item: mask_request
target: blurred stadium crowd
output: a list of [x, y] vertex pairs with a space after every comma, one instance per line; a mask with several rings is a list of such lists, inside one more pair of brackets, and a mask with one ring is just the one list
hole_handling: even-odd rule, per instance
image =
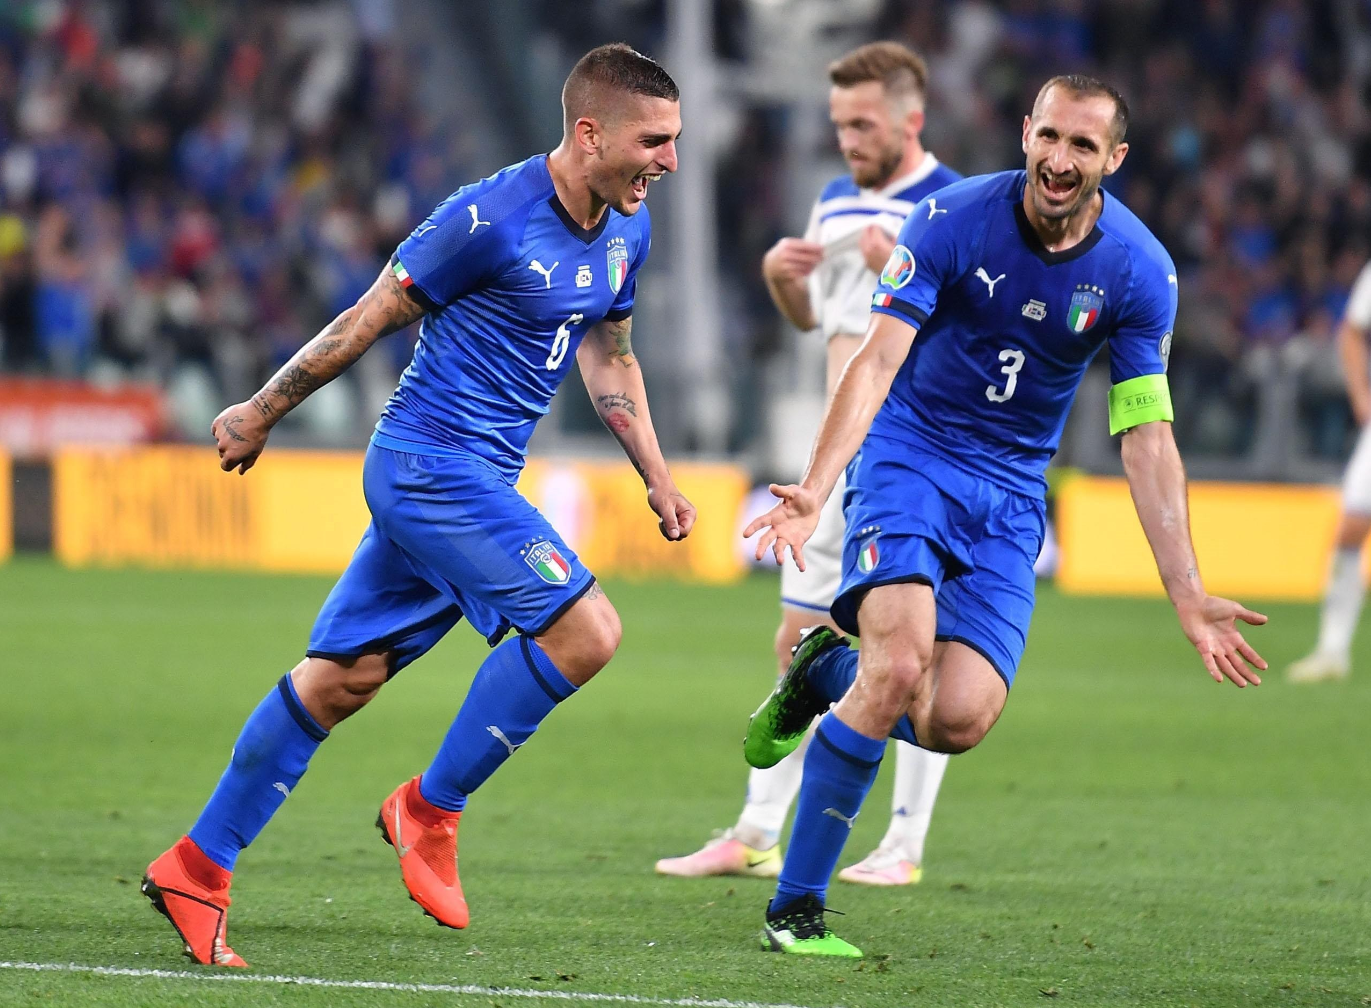
[[[391, 10], [405, 0], [216, 3], [209, 0], [46, 0], [0, 5], [0, 352], [5, 372], [148, 378], [167, 387], [188, 423], [211, 405], [240, 397], [370, 282], [400, 237], [455, 186], [497, 166], [477, 162], [458, 123], [438, 119], [413, 94], [413, 56]], [[821, 20], [848, 20], [844, 41], [898, 38], [926, 53], [932, 73], [927, 147], [964, 173], [1021, 165], [1019, 123], [1042, 79], [1061, 70], [1095, 72], [1121, 87], [1133, 104], [1132, 153], [1111, 187], [1161, 236], [1181, 270], [1182, 307], [1174, 343], [1172, 375], [1183, 446], [1219, 455], [1249, 452], [1260, 435], [1263, 390], [1285, 382], [1302, 452], [1335, 459], [1345, 450], [1351, 427], [1332, 339], [1335, 323], [1371, 242], [1371, 1], [1347, 0], [715, 0], [715, 43], [721, 67], [745, 67], [766, 55], [766, 12], [786, 7], [822, 8]], [[742, 100], [717, 168], [721, 273], [756, 359], [785, 345], [759, 279], [760, 254], [779, 236], [798, 230], [779, 159], [796, 107], [756, 97]], [[652, 51], [667, 37], [665, 0], [588, 0], [586, 4], [533, 3], [532, 17], [569, 52], [617, 36]], [[367, 400], [384, 393], [409, 348], [402, 338], [377, 359]]]

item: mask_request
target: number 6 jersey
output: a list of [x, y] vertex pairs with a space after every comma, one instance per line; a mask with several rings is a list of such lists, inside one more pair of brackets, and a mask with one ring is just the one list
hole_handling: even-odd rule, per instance
[[1176, 271], [1166, 250], [1130, 210], [1107, 193], [1097, 225], [1081, 243], [1061, 252], [1048, 252], [1031, 227], [1022, 205], [1026, 173], [1021, 170], [969, 178], [937, 191], [936, 203], [925, 199], [908, 215], [874, 296], [872, 310], [902, 319], [920, 331], [871, 427], [871, 433], [934, 452], [1009, 490], [1038, 496], [1045, 491], [1044, 471], [1059, 442], [1071, 401], [1092, 357], [1108, 341], [1113, 387], [1110, 394], [1111, 434], [1150, 420], [1172, 419], [1165, 374], [1177, 304]]
[[545, 155], [538, 155], [454, 192], [401, 243], [389, 266], [414, 299], [427, 308], [414, 356], [379, 420], [372, 442], [394, 450], [423, 455], [475, 454], [491, 462], [512, 482], [523, 466], [529, 438], [573, 362], [575, 352], [588, 329], [603, 319], [620, 320], [631, 315], [636, 277], [650, 246], [650, 220], [645, 206], [629, 218], [607, 207], [596, 227], [586, 230], [573, 221], [556, 195]]

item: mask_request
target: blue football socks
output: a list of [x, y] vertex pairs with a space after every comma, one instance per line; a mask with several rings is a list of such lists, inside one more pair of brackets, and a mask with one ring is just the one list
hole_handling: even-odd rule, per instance
[[463, 811], [467, 797], [532, 735], [535, 729], [557, 704], [571, 696], [578, 689], [561, 674], [541, 647], [531, 638], [520, 634], [496, 647], [480, 666], [456, 718], [428, 769], [422, 775], [419, 788], [424, 800], [441, 809], [454, 812]]
[[771, 908], [774, 912], [809, 894], [824, 900], [829, 881], [858, 812], [875, 779], [887, 740], [869, 738], [849, 727], [831, 711], [822, 717], [805, 757], [803, 779], [791, 836]]
[[311, 757], [328, 734], [304, 708], [287, 673], [249, 716], [234, 746], [232, 757], [206, 806], [188, 835], [214, 863], [232, 872], [239, 852], [253, 841], [303, 776]]
[[[859, 651], [849, 646], [832, 647], [820, 655], [812, 662], [806, 672], [807, 681], [829, 704], [836, 703], [844, 696], [855, 680], [857, 674]], [[901, 717], [891, 731], [890, 737], [919, 746], [911, 719], [906, 715]]]

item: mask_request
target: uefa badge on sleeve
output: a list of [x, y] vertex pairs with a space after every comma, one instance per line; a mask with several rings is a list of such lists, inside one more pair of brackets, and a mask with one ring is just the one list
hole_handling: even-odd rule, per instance
[[607, 253], [608, 279], [612, 290], [615, 294], [619, 293], [627, 277], [628, 265], [628, 252], [626, 242], [623, 237], [616, 236], [609, 241]]
[[908, 284], [914, 275], [916, 267], [914, 257], [911, 250], [905, 246], [900, 244], [895, 246], [880, 275], [880, 282], [894, 289], [899, 289]]
[[523, 551], [525, 562], [541, 579], [550, 584], [561, 586], [569, 582], [571, 571], [570, 564], [562, 555], [556, 546], [545, 539], [530, 545]]

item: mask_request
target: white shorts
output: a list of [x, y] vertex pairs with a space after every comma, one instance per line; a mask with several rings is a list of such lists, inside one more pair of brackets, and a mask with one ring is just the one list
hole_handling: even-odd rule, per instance
[[781, 571], [781, 601], [783, 605], [827, 615], [842, 580], [842, 555], [844, 539], [844, 522], [842, 504], [846, 481], [841, 477], [823, 508], [815, 532], [803, 548], [806, 570], [801, 572], [788, 555]]
[[1342, 492], [1342, 509], [1347, 513], [1371, 517], [1371, 423], [1362, 428], [1352, 455], [1345, 471]]

